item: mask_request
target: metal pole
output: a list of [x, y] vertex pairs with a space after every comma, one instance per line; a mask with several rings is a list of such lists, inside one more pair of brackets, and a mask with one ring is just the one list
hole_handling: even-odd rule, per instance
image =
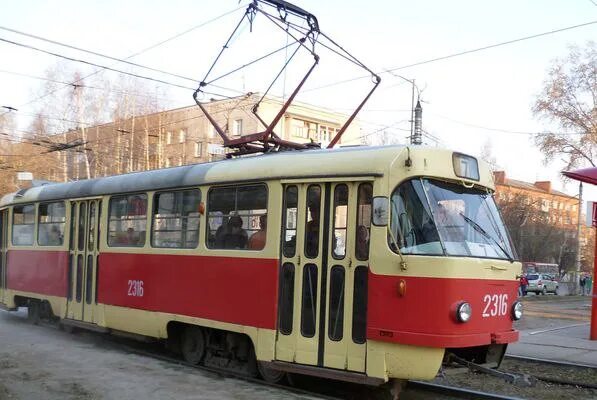
[[412, 81], [408, 81], [410, 82], [412, 86], [411, 105], [411, 127], [410, 140], [410, 144], [413, 144], [414, 138], [414, 115], [415, 111], [414, 109], [415, 107], [414, 102], [415, 84], [415, 80], [413, 79]]
[[[593, 283], [592, 294], [592, 302], [591, 321], [590, 336], [590, 340], [597, 340], [597, 278], [597, 232], [595, 232], [595, 253], [592, 279]], [[597, 229], [597, 225], [594, 224], [593, 227]], [[595, 219], [595, 216], [592, 217]]]
[[577, 288], [579, 289], [580, 287], [579, 283], [581, 267], [581, 242], [580, 238], [581, 232], [581, 219], [582, 199], [583, 189], [582, 182], [579, 182], [579, 199], [577, 221], [577, 247], [575, 265], [576, 265], [575, 282]]

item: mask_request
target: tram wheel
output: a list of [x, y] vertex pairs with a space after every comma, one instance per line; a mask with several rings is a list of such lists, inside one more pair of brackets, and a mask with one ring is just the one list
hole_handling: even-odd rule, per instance
[[269, 363], [258, 361], [257, 366], [259, 373], [264, 380], [269, 383], [279, 383], [285, 379], [287, 375], [286, 372], [278, 370], [271, 368], [267, 365]]
[[205, 336], [202, 328], [192, 326], [194, 327], [187, 327], [184, 331], [182, 337], [181, 350], [184, 360], [195, 365], [199, 364], [204, 358], [206, 350], [206, 345]]
[[40, 303], [37, 301], [30, 301], [28, 305], [28, 312], [27, 317], [29, 321], [30, 322], [35, 325], [39, 324], [40, 320]]

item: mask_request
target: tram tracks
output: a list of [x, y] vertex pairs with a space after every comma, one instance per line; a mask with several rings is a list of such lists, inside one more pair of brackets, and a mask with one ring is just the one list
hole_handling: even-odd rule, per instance
[[[140, 342], [132, 338], [86, 331], [85, 335], [101, 338], [100, 342], [117, 350], [150, 358], [171, 364], [202, 371], [223, 378], [239, 379], [257, 385], [282, 390], [306, 398], [340, 400], [384, 400], [393, 398], [387, 388], [372, 388], [354, 384], [339, 383], [316, 378], [299, 377], [299, 385], [273, 384], [232, 371], [200, 365], [195, 365], [185, 362], [164, 348], [163, 343], [158, 341], [150, 342]], [[551, 392], [560, 393], [555, 388], [564, 386], [576, 389], [575, 399], [592, 398], [597, 394], [597, 368], [581, 365], [521, 357], [507, 357], [501, 369], [511, 373], [527, 373], [531, 371], [536, 379], [547, 385]], [[526, 391], [505, 382], [500, 386], [482, 384], [476, 387], [468, 382], [442, 382], [437, 380], [433, 382], [409, 381], [400, 396], [400, 400], [423, 399], [456, 399], [469, 398], [499, 400], [572, 397], [559, 394], [560, 397], [547, 397], [540, 395], [541, 389], [534, 387]], [[477, 381], [486, 382], [487, 377], [477, 374]], [[46, 327], [57, 328], [54, 323], [42, 323]], [[561, 376], [580, 376], [580, 379], [566, 379]], [[586, 371], [588, 378], [583, 375], [579, 375], [578, 371]], [[536, 391], [536, 395], [528, 395]]]
[[[528, 371], [523, 365], [513, 367], [508, 365], [512, 361], [525, 364], [535, 370], [529, 374], [536, 379], [545, 382], [561, 385], [572, 386], [580, 388], [593, 389], [597, 389], [597, 367], [588, 365], [565, 362], [528, 357], [518, 356], [507, 356], [504, 363], [504, 368], [510, 368], [513, 372]], [[569, 376], [574, 376], [574, 379], [563, 379], [560, 375]], [[540, 368], [538, 373], [537, 368]]]

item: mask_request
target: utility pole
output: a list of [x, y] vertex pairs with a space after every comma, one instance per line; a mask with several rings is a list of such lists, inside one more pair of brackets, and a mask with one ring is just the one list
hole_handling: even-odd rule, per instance
[[418, 145], [422, 145], [422, 109], [419, 99], [416, 106], [414, 110], [414, 133], [410, 144]]
[[581, 231], [581, 219], [582, 199], [583, 189], [582, 182], [579, 182], [579, 199], [578, 208], [577, 231], [577, 247], [575, 265], [576, 263], [575, 283], [578, 289], [579, 287], [579, 283], [581, 267], [581, 243], [580, 239]]
[[411, 103], [411, 118], [410, 120], [411, 124], [410, 141], [411, 145], [413, 143], [414, 133], [414, 123], [415, 115], [414, 100], [415, 84], [415, 80], [413, 79], [412, 81], [408, 81], [410, 82], [412, 86]]

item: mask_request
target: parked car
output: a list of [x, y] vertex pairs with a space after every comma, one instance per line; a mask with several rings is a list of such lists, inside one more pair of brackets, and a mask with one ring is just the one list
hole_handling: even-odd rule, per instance
[[528, 274], [526, 277], [528, 281], [527, 292], [533, 292], [537, 294], [542, 294], [553, 293], [557, 295], [558, 283], [552, 275], [543, 273], [539, 273], [537, 274]]

